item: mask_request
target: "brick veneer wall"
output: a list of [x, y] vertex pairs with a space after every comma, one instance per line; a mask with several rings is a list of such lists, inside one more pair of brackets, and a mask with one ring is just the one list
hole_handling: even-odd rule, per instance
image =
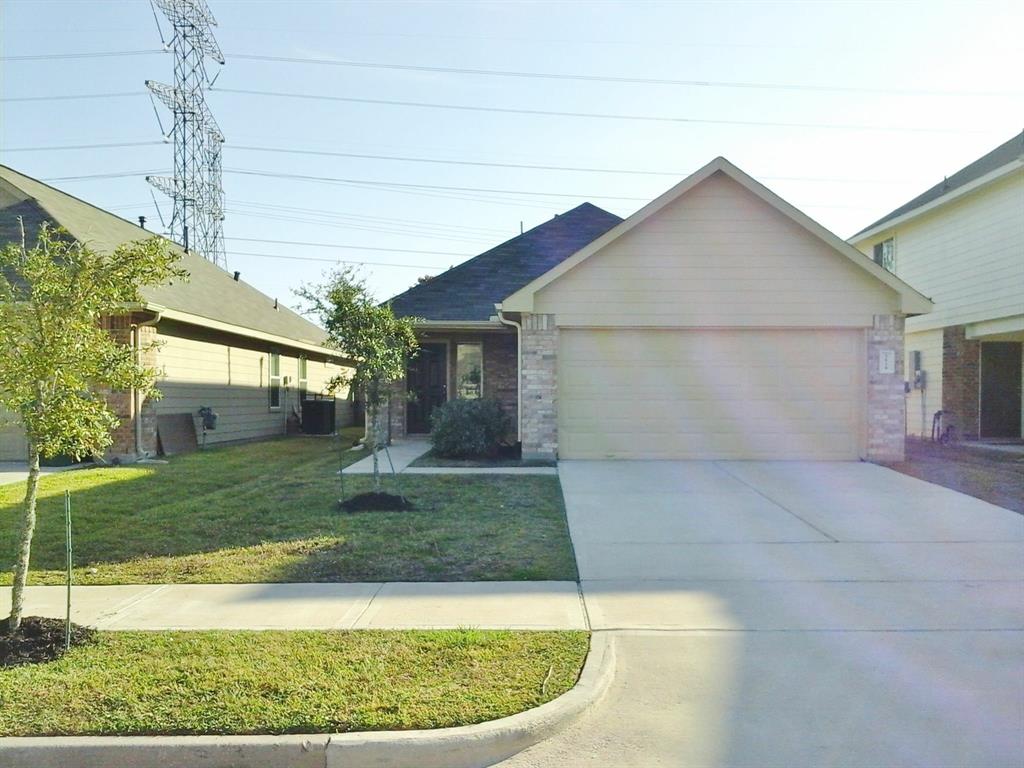
[[[460, 343], [481, 343], [483, 348], [483, 397], [498, 400], [512, 420], [514, 435], [518, 406], [517, 357], [517, 341], [515, 331], [491, 332], [474, 334], [433, 331], [420, 337], [421, 343], [443, 343], [448, 345], [449, 363], [448, 391], [453, 392], [454, 384], [456, 346]], [[393, 440], [406, 437], [406, 399], [399, 394], [407, 392], [405, 379], [395, 384], [396, 395], [390, 402], [390, 433]]]
[[980, 365], [981, 341], [973, 339], [966, 339], [965, 325], [945, 327], [943, 333], [942, 409], [951, 413], [942, 423], [955, 425], [962, 439], [977, 439], [979, 435], [980, 411]]
[[[131, 390], [107, 390], [103, 392], [106, 402], [121, 423], [112, 433], [113, 444], [107, 450], [107, 457], [133, 461], [143, 455], [157, 455], [157, 425], [154, 401], [148, 399], [143, 402], [141, 412], [141, 446], [136, 446], [135, 423]], [[121, 344], [131, 344], [132, 325], [152, 319], [145, 314], [103, 318], [103, 327]], [[152, 326], [138, 326], [140, 347], [152, 345], [156, 338], [156, 328]], [[141, 362], [143, 366], [156, 369], [158, 365], [156, 347], [143, 351]]]
[[[867, 459], [882, 462], [895, 462], [904, 460], [906, 418], [905, 413], [906, 404], [904, 382], [904, 317], [895, 315], [875, 315], [873, 322], [873, 327], [867, 331], [867, 367], [868, 371], [867, 422]], [[895, 356], [895, 371], [891, 374], [884, 374], [879, 372], [880, 352], [887, 349], [893, 351]]]
[[523, 399], [522, 430], [522, 452], [524, 458], [556, 458], [558, 449], [557, 430], [557, 369], [558, 331], [553, 314], [524, 314], [522, 320], [522, 393]]

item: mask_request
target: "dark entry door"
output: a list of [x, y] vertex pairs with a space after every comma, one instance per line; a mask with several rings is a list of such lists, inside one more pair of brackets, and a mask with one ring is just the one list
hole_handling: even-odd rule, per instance
[[407, 386], [410, 398], [407, 408], [407, 433], [426, 433], [430, 431], [430, 417], [434, 409], [445, 402], [447, 398], [447, 346], [443, 344], [422, 344], [417, 354], [410, 362], [407, 368]]
[[1022, 375], [1022, 342], [984, 342], [981, 346], [981, 378], [980, 433], [982, 438], [1008, 438], [1021, 437]]

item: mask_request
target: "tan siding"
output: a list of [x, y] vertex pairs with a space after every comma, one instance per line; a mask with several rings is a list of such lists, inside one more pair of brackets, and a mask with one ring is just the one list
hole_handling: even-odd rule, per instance
[[[191, 338], [179, 327], [162, 325], [158, 337], [161, 346], [158, 352], [159, 372], [158, 386], [164, 397], [155, 405], [158, 413], [190, 413], [196, 418], [197, 434], [199, 427], [197, 411], [203, 404], [212, 407], [219, 417], [217, 429], [208, 433], [207, 442], [214, 443], [267, 437], [285, 433], [287, 417], [297, 405], [298, 352], [281, 349], [281, 377], [289, 381], [282, 391], [282, 408], [271, 410], [269, 396], [269, 345], [263, 348], [238, 346], [230, 337], [220, 339], [209, 333], [202, 334], [204, 338]], [[323, 392], [327, 380], [341, 370], [338, 366], [310, 357], [307, 366], [310, 392]], [[339, 426], [350, 422], [351, 414], [345, 399], [347, 391], [336, 393]]]
[[935, 301], [935, 310], [930, 314], [908, 320], [907, 328], [909, 332], [995, 319], [1024, 313], [1024, 174], [1023, 170], [963, 198], [858, 244], [865, 253], [870, 253], [874, 244], [896, 235], [896, 274]]
[[891, 314], [898, 306], [897, 294], [729, 178], [719, 172], [540, 291], [536, 296], [535, 312], [556, 314], [559, 326], [743, 327], [747, 326], [870, 327], [873, 314]]
[[930, 331], [908, 334], [905, 339], [906, 361], [905, 371], [907, 380], [912, 382], [914, 374], [911, 364], [911, 352], [916, 350], [922, 352], [922, 368], [926, 374], [926, 385], [924, 389], [911, 389], [907, 399], [907, 434], [929, 437], [931, 433], [932, 419], [935, 412], [942, 408], [943, 343], [943, 333], [941, 329]]

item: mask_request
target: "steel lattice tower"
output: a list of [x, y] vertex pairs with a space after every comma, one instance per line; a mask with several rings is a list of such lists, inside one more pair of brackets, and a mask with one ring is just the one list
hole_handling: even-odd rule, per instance
[[217, 23], [204, 0], [151, 0], [172, 24], [173, 34], [169, 47], [174, 55], [174, 86], [147, 80], [146, 87], [173, 113], [174, 121], [170, 136], [174, 150], [174, 171], [171, 177], [148, 176], [147, 181], [174, 200], [169, 235], [185, 247], [226, 268], [226, 259], [223, 235], [224, 197], [221, 174], [221, 153], [224, 137], [205, 102], [205, 93], [213, 83], [206, 70], [207, 58], [223, 65], [224, 58], [211, 30]]

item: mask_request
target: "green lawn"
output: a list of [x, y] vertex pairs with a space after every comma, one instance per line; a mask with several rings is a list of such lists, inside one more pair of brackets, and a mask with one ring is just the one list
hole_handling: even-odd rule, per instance
[[0, 669], [0, 736], [306, 733], [449, 727], [491, 720], [528, 709], [557, 697], [575, 685], [588, 649], [588, 635], [582, 632], [459, 631], [255, 632], [105, 632], [94, 645], [76, 648], [60, 660], [49, 664]]
[[[63, 490], [72, 490], [76, 584], [373, 581], [576, 579], [576, 571], [557, 477], [401, 476], [401, 488], [417, 507], [413, 512], [348, 514], [336, 510], [339, 495], [337, 443], [323, 438], [295, 437], [214, 449], [173, 458], [169, 464], [81, 470], [48, 475], [42, 479], [38, 527], [33, 551], [30, 584], [62, 584], [64, 556]], [[10, 584], [22, 485], [0, 485], [0, 584]], [[347, 495], [371, 489], [368, 476], [346, 476]], [[362, 458], [362, 452], [345, 452], [347, 463]]]

